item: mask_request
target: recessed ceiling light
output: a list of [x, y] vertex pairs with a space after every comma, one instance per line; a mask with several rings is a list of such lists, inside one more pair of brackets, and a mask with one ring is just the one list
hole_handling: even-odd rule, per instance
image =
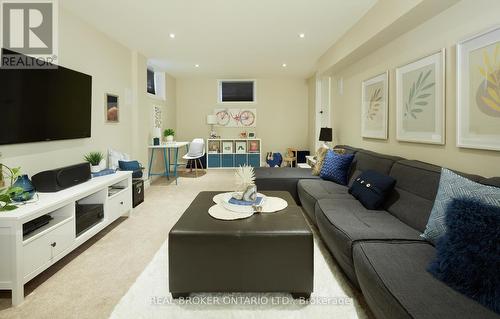
[[282, 67], [286, 68], [284, 67], [287, 67], [287, 65], [288, 64], [284, 63], [283, 62]]
[[169, 37], [173, 39], [174, 38], [177, 36], [173, 33], [169, 33]]
[[197, 68], [199, 68], [201, 66], [198, 64], [193, 65]]
[[303, 33], [299, 33], [299, 35], [297, 35], [301, 38], [304, 38], [305, 36], [305, 34]]

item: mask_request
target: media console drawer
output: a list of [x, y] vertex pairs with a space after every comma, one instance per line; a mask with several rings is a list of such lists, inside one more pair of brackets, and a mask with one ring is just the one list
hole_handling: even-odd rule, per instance
[[131, 189], [132, 188], [128, 187], [108, 199], [108, 204], [106, 209], [108, 216], [108, 220], [113, 220], [121, 216], [129, 210], [132, 206], [132, 194]]
[[29, 275], [41, 267], [49, 263], [56, 257], [72, 245], [75, 239], [75, 222], [74, 218], [68, 218], [65, 222], [54, 227], [55, 228], [39, 237], [32, 240], [25, 244], [23, 248], [24, 274], [25, 277]]

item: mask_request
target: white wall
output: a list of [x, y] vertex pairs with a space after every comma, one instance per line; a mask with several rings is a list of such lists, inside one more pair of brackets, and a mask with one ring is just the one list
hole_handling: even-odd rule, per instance
[[[177, 78], [177, 140], [191, 140], [197, 137], [207, 138], [211, 127], [206, 124], [206, 116], [213, 113], [215, 107], [245, 107], [257, 109], [257, 126], [253, 128], [247, 128], [246, 131], [255, 131], [258, 138], [262, 139], [264, 155], [263, 160], [266, 152], [271, 151], [284, 153], [287, 147], [293, 147], [308, 150], [308, 89], [306, 80], [295, 78], [265, 78], [257, 79], [257, 104], [223, 106], [217, 105], [217, 78]], [[217, 127], [216, 132], [224, 138], [238, 137], [239, 133], [246, 129], [240, 128], [229, 128]]]
[[[131, 101], [126, 101], [125, 96], [126, 90], [131, 90], [131, 54], [130, 50], [107, 37], [103, 34], [90, 27], [78, 18], [61, 7], [59, 11], [59, 64], [68, 68], [92, 75], [92, 123], [91, 138], [61, 141], [43, 142], [23, 144], [0, 146], [0, 151], [2, 155], [1, 161], [8, 165], [16, 167], [20, 166], [22, 171], [31, 175], [42, 170], [83, 162], [83, 155], [90, 151], [106, 151], [108, 146], [128, 152], [132, 150], [130, 141], [131, 113], [132, 106]], [[104, 105], [105, 93], [112, 93], [120, 96], [120, 124], [104, 124]]]
[[[337, 79], [343, 78], [344, 90], [343, 94], [339, 94], [336, 81], [332, 84], [334, 106], [332, 118], [339, 143], [360, 147], [380, 152], [424, 161], [462, 171], [487, 176], [499, 176], [500, 151], [492, 151], [465, 149], [456, 147], [456, 42], [483, 31], [499, 23], [500, 1], [480, 0], [463, 0], [412, 30], [393, 40], [384, 46], [333, 75]], [[397, 142], [396, 137], [395, 68], [433, 52], [446, 47], [446, 146], [437, 145]], [[361, 81], [390, 69], [389, 90], [389, 141], [361, 138]]]

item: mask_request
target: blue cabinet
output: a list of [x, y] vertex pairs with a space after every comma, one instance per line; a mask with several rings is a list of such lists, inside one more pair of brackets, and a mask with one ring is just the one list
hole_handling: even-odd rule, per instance
[[247, 155], [245, 154], [237, 154], [235, 155], [235, 159], [234, 166], [236, 167], [243, 166], [248, 164], [247, 157]]
[[222, 154], [222, 167], [234, 167], [234, 155], [232, 154]]
[[221, 155], [219, 154], [208, 154], [207, 157], [207, 163], [208, 167], [211, 167], [216, 168], [221, 167]]
[[260, 153], [258, 154], [249, 154], [248, 157], [248, 165], [252, 166], [253, 167], [260, 167]]

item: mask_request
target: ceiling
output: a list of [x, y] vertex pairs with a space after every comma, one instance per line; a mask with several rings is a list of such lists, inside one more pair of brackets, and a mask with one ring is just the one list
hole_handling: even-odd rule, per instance
[[[373, 6], [377, 0], [112, 0], [64, 0], [59, 3], [65, 8], [95, 27], [130, 48], [140, 52], [150, 59], [157, 67], [177, 77], [202, 76], [250, 77], [286, 77], [290, 76], [307, 77], [313, 73], [315, 64], [319, 57]], [[169, 37], [170, 33], [175, 34], [175, 38]], [[304, 33], [303, 39], [298, 35]]]

